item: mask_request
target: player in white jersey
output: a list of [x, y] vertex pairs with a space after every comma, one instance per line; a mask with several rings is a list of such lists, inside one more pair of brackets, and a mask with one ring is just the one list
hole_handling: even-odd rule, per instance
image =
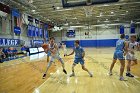
[[[127, 66], [127, 71], [126, 76], [130, 77], [134, 77], [130, 72], [131, 65], [132, 66], [137, 64], [137, 58], [135, 56], [135, 50], [139, 48], [139, 45], [137, 41], [136, 43], [136, 37], [137, 36], [133, 35], [130, 37], [130, 41], [128, 41], [128, 51], [126, 55], [126, 60], [128, 61]], [[132, 62], [133, 62], [133, 63], [132, 64]]]
[[67, 53], [66, 44], [64, 43], [63, 42], [62, 46], [64, 53], [64, 57], [65, 57]]
[[61, 62], [63, 70], [63, 71], [66, 75], [67, 73], [65, 69], [64, 63], [62, 59], [59, 55], [58, 47], [56, 43], [54, 42], [55, 40], [55, 38], [53, 37], [50, 38], [49, 46], [49, 50], [47, 50], [51, 52], [51, 56], [49, 57], [51, 57], [49, 62], [47, 66], [47, 68], [43, 76], [43, 80], [46, 76], [46, 74], [52, 63], [55, 59], [59, 60]]

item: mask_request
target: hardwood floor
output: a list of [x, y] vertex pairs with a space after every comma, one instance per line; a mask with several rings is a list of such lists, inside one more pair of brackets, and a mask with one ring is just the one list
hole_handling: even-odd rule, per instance
[[[115, 66], [113, 72], [113, 76], [111, 76], [111, 77], [107, 75], [109, 67], [112, 61], [112, 56], [114, 48], [86, 48], [85, 51], [86, 51], [85, 62], [86, 67], [92, 72], [93, 72], [94, 77], [89, 77], [88, 73], [82, 70], [82, 69], [79, 63], [75, 68], [76, 76], [74, 77], [68, 77], [71, 72], [71, 67], [74, 59], [73, 56], [63, 58], [66, 68], [68, 75], [66, 75], [62, 72], [62, 68], [60, 63], [56, 61], [56, 63], [55, 61], [56, 67], [53, 63], [48, 73], [46, 79], [42, 79], [43, 71], [44, 73], [47, 64], [46, 60], [46, 56], [45, 56], [41, 58], [37, 58], [33, 60], [30, 60], [30, 57], [26, 57], [22, 59], [13, 60], [9, 62], [5, 62], [0, 64], [0, 93], [95, 93], [125, 93], [139, 93], [140, 89], [140, 64], [136, 65], [137, 66], [132, 67], [132, 72], [136, 77], [137, 78], [132, 78], [124, 77], [129, 81], [120, 81], [118, 80], [119, 76], [119, 61]], [[68, 53], [72, 52], [69, 48]], [[125, 72], [124, 75], [125, 77]]]

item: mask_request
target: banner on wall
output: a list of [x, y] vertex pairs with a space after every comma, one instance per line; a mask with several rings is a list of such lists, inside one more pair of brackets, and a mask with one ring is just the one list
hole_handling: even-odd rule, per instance
[[43, 44], [45, 42], [42, 40], [33, 40], [34, 45], [35, 43], [39, 44]]
[[124, 34], [124, 26], [122, 24], [120, 27], [120, 34]]
[[130, 32], [131, 34], [135, 34], [135, 24], [133, 22], [130, 27]]
[[32, 36], [32, 27], [33, 26], [29, 25], [28, 26], [27, 36], [30, 37]]
[[33, 40], [29, 41], [32, 42], [34, 47], [39, 47], [45, 42], [42, 40]]
[[32, 25], [28, 25], [28, 27], [27, 36], [32, 37], [40, 37], [38, 36], [42, 37], [42, 29], [34, 26]]
[[35, 37], [38, 37], [39, 35], [39, 28], [37, 26], [35, 29]]
[[20, 17], [20, 14], [18, 10], [14, 8], [12, 10], [12, 16], [19, 17]]
[[46, 35], [45, 35], [47, 39], [49, 38], [47, 29], [46, 31]]
[[4, 38], [0, 38], [0, 46], [18, 46], [20, 44], [20, 40], [18, 39], [12, 39]]
[[43, 29], [41, 27], [39, 30], [39, 36], [42, 37], [43, 37]]
[[35, 37], [35, 26], [32, 25], [32, 31], [31, 29], [32, 33], [32, 36]]
[[15, 25], [14, 30], [15, 35], [16, 34], [20, 34], [21, 32], [21, 31], [20, 27], [16, 27]]

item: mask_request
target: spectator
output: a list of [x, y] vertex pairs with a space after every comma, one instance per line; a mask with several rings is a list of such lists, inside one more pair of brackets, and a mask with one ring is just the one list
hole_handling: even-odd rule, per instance
[[16, 57], [18, 52], [18, 51], [15, 47], [13, 50], [13, 56]]
[[8, 56], [9, 60], [12, 56], [12, 52], [10, 47], [9, 46], [7, 50]]
[[7, 59], [8, 57], [8, 52], [7, 51], [8, 49], [3, 48], [3, 51], [6, 57]]
[[3, 48], [0, 48], [0, 63], [2, 63], [4, 58], [6, 57], [3, 51]]
[[25, 54], [27, 49], [25, 46], [22, 46], [21, 49], [22, 53]]
[[22, 46], [21, 49], [22, 54], [26, 55], [27, 53], [28, 48], [24, 46]]

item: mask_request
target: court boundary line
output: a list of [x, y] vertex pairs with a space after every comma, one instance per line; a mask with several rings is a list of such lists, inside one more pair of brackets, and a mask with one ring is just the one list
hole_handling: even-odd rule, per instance
[[[32, 93], [36, 93], [35, 90], [41, 88], [47, 81], [51, 79], [50, 77], [46, 80], [44, 81], [46, 82], [44, 82], [36, 88], [34, 90]], [[52, 75], [56, 74], [58, 69], [62, 68], [60, 67], [53, 73], [52, 74]], [[71, 60], [67, 61], [64, 63], [66, 64]], [[66, 76], [69, 77], [68, 73]], [[42, 78], [41, 77], [41, 79], [42, 79]]]

